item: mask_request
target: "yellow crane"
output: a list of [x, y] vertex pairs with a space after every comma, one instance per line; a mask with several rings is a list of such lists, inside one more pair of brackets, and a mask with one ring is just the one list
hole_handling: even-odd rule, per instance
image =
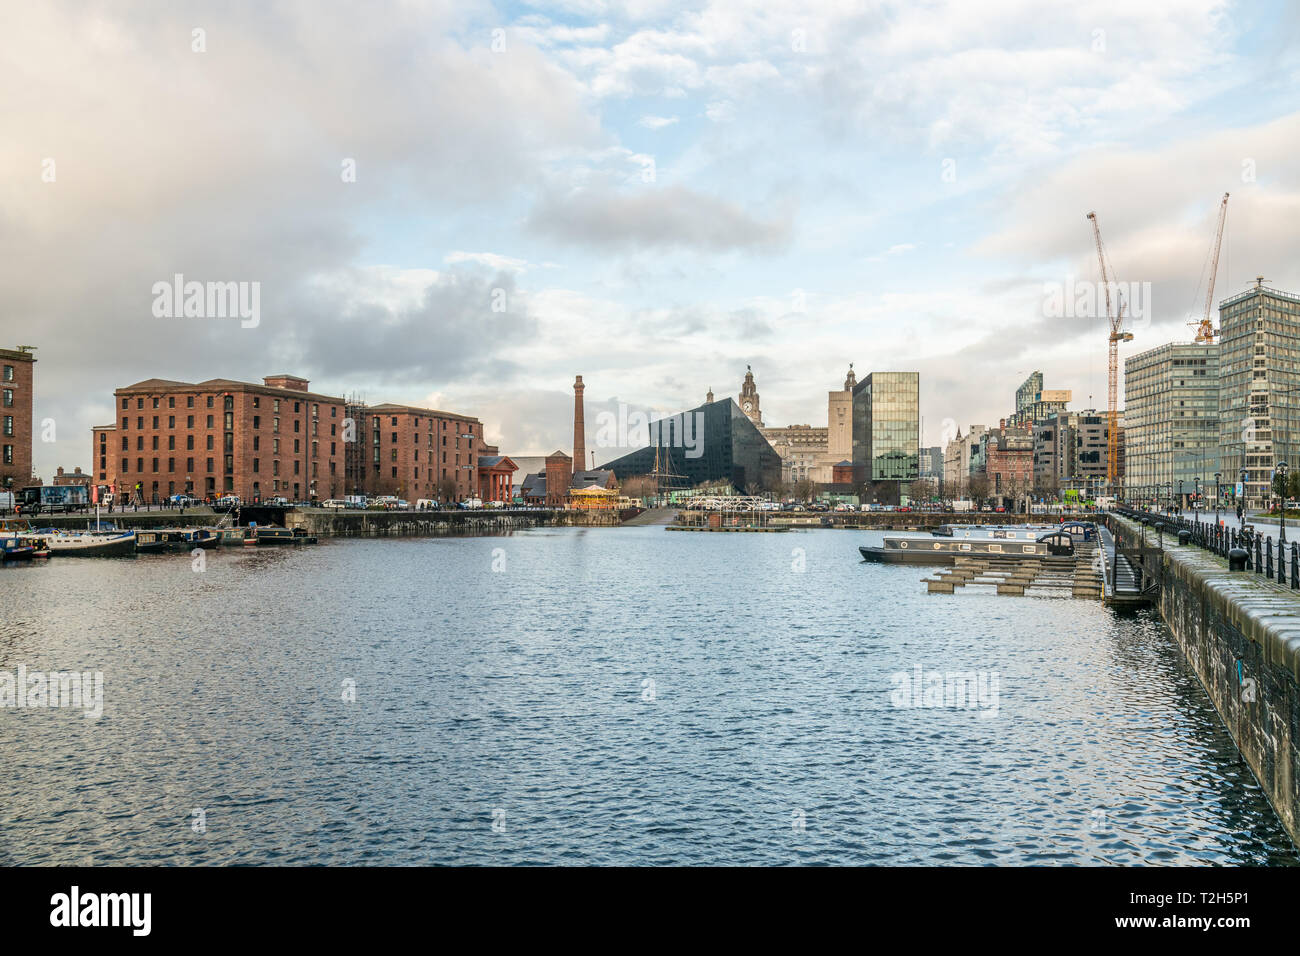
[[1108, 335], [1109, 360], [1108, 369], [1108, 433], [1107, 482], [1111, 493], [1116, 494], [1118, 483], [1118, 437], [1117, 416], [1118, 342], [1133, 340], [1133, 334], [1122, 331], [1124, 303], [1116, 285], [1116, 307], [1112, 309], [1111, 290], [1113, 274], [1109, 267], [1095, 212], [1089, 212], [1085, 218], [1091, 221], [1099, 263], [1109, 330]]
[[1221, 201], [1217, 226], [1210, 263], [1206, 294], [1202, 320], [1188, 324], [1197, 329], [1195, 343], [1212, 343], [1218, 334], [1211, 319], [1214, 292], [1222, 238], [1225, 224], [1229, 194], [1225, 193]]

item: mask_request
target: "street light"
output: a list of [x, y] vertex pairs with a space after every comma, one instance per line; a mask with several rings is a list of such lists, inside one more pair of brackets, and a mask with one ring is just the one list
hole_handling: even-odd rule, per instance
[[1241, 531], [1244, 532], [1246, 504], [1246, 484], [1248, 473], [1246, 469], [1242, 468], [1240, 472], [1241, 490], [1241, 494], [1238, 500], [1238, 505], [1241, 527]]
[[1279, 540], [1280, 544], [1284, 544], [1286, 540], [1285, 533], [1285, 519], [1288, 463], [1284, 461], [1279, 461], [1276, 466], [1276, 472], [1282, 479], [1281, 483], [1282, 487], [1280, 507], [1280, 533]]
[[1214, 476], [1216, 482], [1215, 505], [1215, 527], [1217, 528], [1219, 524], [1219, 504], [1220, 486], [1221, 472], [1216, 472]]
[[1179, 479], [1177, 483], [1178, 485], [1178, 496], [1176, 510], [1181, 518], [1181, 511], [1183, 503], [1183, 480]]
[[1194, 480], [1195, 495], [1194, 500], [1196, 503], [1194, 507], [1194, 511], [1196, 523], [1199, 524], [1199, 519], [1200, 489], [1201, 476], [1197, 476]]

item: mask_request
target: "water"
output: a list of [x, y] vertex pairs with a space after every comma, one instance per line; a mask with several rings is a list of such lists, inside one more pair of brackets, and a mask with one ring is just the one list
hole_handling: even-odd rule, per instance
[[[0, 668], [103, 670], [105, 715], [95, 722], [68, 710], [0, 709], [0, 863], [553, 864], [1083, 864], [1296, 863], [1297, 855], [1165, 628], [1151, 617], [1122, 618], [1085, 600], [924, 594], [924, 569], [861, 564], [855, 548], [879, 536], [838, 530], [759, 535], [675, 533], [656, 528], [535, 530], [501, 538], [327, 541], [315, 548], [212, 551], [201, 574], [183, 554], [120, 560], [70, 559], [1, 568]], [[896, 708], [890, 675], [925, 670], [998, 672], [996, 717], [968, 708]], [[345, 681], [355, 681], [355, 702], [345, 702]]]

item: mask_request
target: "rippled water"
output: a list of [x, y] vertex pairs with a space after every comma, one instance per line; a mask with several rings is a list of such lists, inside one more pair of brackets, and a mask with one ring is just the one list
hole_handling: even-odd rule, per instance
[[[0, 710], [0, 863], [665, 863], [756, 864], [827, 863], [1296, 863], [1297, 855], [1162, 624], [1148, 617], [1123, 618], [1084, 600], [924, 594], [923, 569], [861, 564], [855, 548], [874, 536], [841, 530], [768, 535], [689, 534], [633, 528], [536, 530], [499, 538], [335, 541], [309, 549], [213, 551], [202, 574], [183, 555], [114, 560], [70, 559], [1, 568], [0, 668], [103, 670], [105, 715], [96, 722], [67, 710]], [[998, 672], [996, 717], [969, 708], [896, 708], [891, 675], [927, 670]], [[193, 831], [194, 810], [203, 809], [206, 832]], [[355, 681], [355, 702], [343, 701], [345, 681]]]

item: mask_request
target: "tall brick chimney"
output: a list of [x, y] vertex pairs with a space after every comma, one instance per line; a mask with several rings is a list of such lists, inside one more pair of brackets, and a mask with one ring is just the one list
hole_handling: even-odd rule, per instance
[[577, 375], [574, 385], [575, 398], [573, 438], [573, 466], [575, 471], [583, 471], [587, 470], [585, 447], [585, 421], [583, 400], [585, 387], [581, 375]]

